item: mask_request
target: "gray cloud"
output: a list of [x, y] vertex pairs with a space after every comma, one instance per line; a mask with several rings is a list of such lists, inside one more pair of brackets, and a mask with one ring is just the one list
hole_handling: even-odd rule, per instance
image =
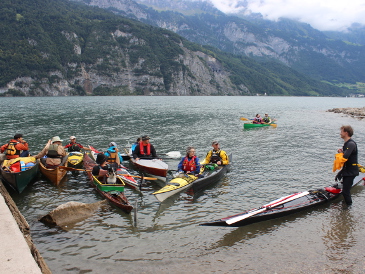
[[308, 24], [317, 29], [322, 31], [327, 30], [344, 31], [354, 23], [358, 23], [365, 25], [365, 0], [351, 0], [347, 1], [341, 0], [307, 0], [303, 1], [297, 0], [246, 0], [245, 6], [242, 5], [243, 1], [233, 0], [210, 0], [216, 8], [226, 13], [261, 13], [266, 19], [273, 20], [277, 20], [281, 17], [295, 19]]

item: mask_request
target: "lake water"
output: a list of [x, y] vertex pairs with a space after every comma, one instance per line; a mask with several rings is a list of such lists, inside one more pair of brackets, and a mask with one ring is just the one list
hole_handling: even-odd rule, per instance
[[[352, 98], [273, 97], [58, 97], [54, 98], [0, 98], [2, 125], [0, 129], [1, 144], [6, 143], [16, 133], [23, 133], [33, 153], [37, 153], [52, 136], [58, 135], [67, 142], [70, 135], [75, 135], [81, 144], [93, 146], [99, 150], [105, 150], [109, 142], [115, 141], [121, 149], [141, 135], [148, 134], [158, 152], [179, 151], [183, 154], [187, 146], [195, 146], [198, 157], [203, 158], [210, 147], [212, 140], [218, 140], [223, 150], [233, 154], [232, 171], [215, 185], [193, 196], [186, 192], [161, 204], [150, 194], [161, 187], [162, 182], [153, 181], [143, 186], [141, 194], [126, 187], [126, 195], [132, 204], [138, 203], [137, 225], [134, 224], [134, 214], [128, 215], [113, 206], [102, 208], [91, 217], [65, 229], [48, 227], [36, 220], [59, 205], [71, 201], [91, 203], [103, 200], [90, 186], [84, 173], [70, 173], [65, 181], [57, 188], [41, 176], [20, 195], [10, 192], [13, 198], [30, 225], [33, 240], [53, 273], [143, 273], [360, 273], [364, 273], [365, 214], [363, 208], [365, 201], [365, 191], [362, 186], [354, 188], [353, 206], [347, 210], [342, 203], [342, 198], [321, 207], [286, 217], [238, 228], [204, 227], [200, 223], [239, 213], [247, 209], [258, 207], [270, 201], [295, 192], [318, 188], [333, 184], [335, 173], [331, 172], [334, 155], [344, 142], [339, 135], [340, 126], [350, 124], [355, 129], [354, 140], [358, 142], [360, 163], [365, 164], [365, 121], [325, 111], [335, 107], [364, 107], [365, 99]], [[278, 120], [278, 126], [244, 131], [240, 117], [253, 118], [256, 113], [267, 113]], [[171, 169], [175, 169], [179, 160], [166, 160]]]

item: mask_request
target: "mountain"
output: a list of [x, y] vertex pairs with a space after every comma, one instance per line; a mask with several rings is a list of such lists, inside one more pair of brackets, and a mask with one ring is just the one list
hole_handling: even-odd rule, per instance
[[[221, 51], [210, 46], [202, 46], [191, 42], [171, 31], [149, 25], [117, 15], [103, 9], [63, 0], [1, 0], [0, 5], [0, 82], [0, 95], [5, 96], [58, 96], [81, 95], [253, 95], [265, 93], [269, 95], [332, 96], [342, 96], [347, 94], [344, 90], [309, 78], [288, 67], [276, 62], [259, 63], [251, 58]], [[123, 2], [127, 11], [142, 17], [145, 13], [136, 3]], [[120, 5], [120, 1], [110, 0], [115, 3]]]
[[[358, 44], [340, 40], [346, 37], [338, 35], [339, 33], [325, 33], [317, 30], [306, 24], [287, 19], [283, 19], [277, 22], [265, 20], [259, 15], [248, 16], [226, 15], [216, 9], [207, 1], [161, 0], [137, 0], [137, 2], [120, 0], [75, 0], [87, 4], [106, 8], [114, 12], [146, 23], [173, 31], [191, 41], [203, 45], [210, 45], [223, 51], [252, 58], [260, 62], [265, 62], [275, 60], [297, 71], [317, 80], [330, 82], [334, 84], [365, 82], [365, 47], [362, 39]], [[363, 30], [359, 29], [353, 32], [352, 42], [356, 33], [361, 34]], [[120, 8], [121, 3], [129, 8]]]

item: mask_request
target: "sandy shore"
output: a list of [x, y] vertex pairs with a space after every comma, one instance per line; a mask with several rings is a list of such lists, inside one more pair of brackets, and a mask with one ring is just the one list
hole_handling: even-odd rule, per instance
[[327, 110], [329, 112], [340, 113], [348, 115], [355, 118], [365, 118], [365, 107], [361, 108], [335, 108]]

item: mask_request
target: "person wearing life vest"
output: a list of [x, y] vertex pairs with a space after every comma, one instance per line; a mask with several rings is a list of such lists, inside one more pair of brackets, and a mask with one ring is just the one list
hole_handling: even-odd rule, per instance
[[81, 149], [87, 150], [91, 150], [92, 149], [83, 146], [79, 143], [76, 142], [76, 137], [74, 136], [70, 136], [70, 143], [65, 146], [64, 148], [69, 150], [68, 151], [68, 152], [81, 151]]
[[132, 144], [131, 149], [132, 155], [134, 151], [137, 146], [141, 140], [140, 136], [139, 138], [137, 138], [136, 142]]
[[13, 139], [10, 140], [9, 143], [5, 144], [1, 146], [0, 151], [6, 155], [6, 159], [8, 159], [8, 160], [20, 157], [27, 157], [30, 155], [28, 149], [29, 151], [29, 147], [27, 142], [23, 139], [23, 135], [21, 134], [15, 134]]
[[257, 124], [262, 124], [263, 122], [261, 116], [258, 114], [256, 114], [255, 118], [254, 118], [252, 123]]
[[196, 151], [194, 147], [188, 147], [186, 150], [186, 156], [182, 158], [178, 165], [178, 172], [190, 173], [195, 174], [199, 174], [200, 172], [200, 163], [199, 158], [195, 156]]
[[344, 140], [344, 144], [342, 148], [338, 149], [338, 153], [343, 153], [341, 161], [343, 165], [342, 169], [338, 173], [335, 178], [335, 181], [342, 181], [343, 186], [342, 190], [342, 194], [345, 202], [348, 206], [352, 204], [352, 200], [350, 190], [353, 184], [354, 178], [359, 175], [358, 158], [358, 151], [356, 142], [351, 138], [354, 132], [351, 126], [347, 125], [340, 128], [340, 137]]
[[270, 117], [269, 117], [267, 113], [265, 113], [265, 115], [263, 119], [261, 120], [265, 123], [271, 123], [272, 121]]
[[150, 145], [150, 139], [147, 135], [143, 135], [141, 140], [142, 140], [136, 147], [133, 152], [133, 158], [137, 161], [140, 159], [156, 159], [158, 158], [154, 147], [151, 143]]
[[229, 159], [225, 151], [224, 151], [220, 149], [218, 141], [213, 141], [212, 144], [213, 149], [208, 152], [203, 162], [202, 161], [203, 166], [205, 164], [214, 163], [220, 165], [228, 165], [229, 163]]
[[111, 164], [117, 169], [123, 160], [123, 158], [119, 151], [118, 147], [116, 142], [110, 142], [107, 150], [105, 153], [106, 158], [107, 156], [107, 161], [110, 165]]
[[60, 165], [63, 159], [67, 154], [67, 153], [63, 146], [62, 145], [62, 141], [59, 136], [56, 136], [52, 138], [52, 139], [48, 141], [46, 145], [39, 154], [36, 155], [35, 158], [41, 158], [45, 156], [47, 156], [45, 159], [45, 164], [47, 168], [52, 168], [56, 167]]

